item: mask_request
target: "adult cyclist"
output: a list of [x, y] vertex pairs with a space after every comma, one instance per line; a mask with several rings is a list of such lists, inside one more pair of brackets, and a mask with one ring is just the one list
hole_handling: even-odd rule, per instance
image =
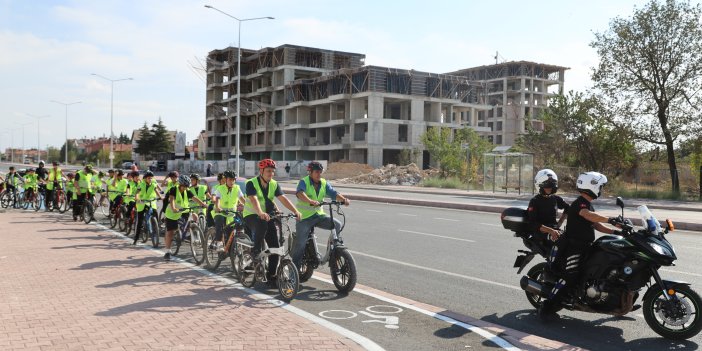
[[307, 164], [308, 176], [301, 179], [297, 186], [296, 195], [298, 199], [296, 206], [302, 216], [301, 220], [296, 224], [296, 235], [293, 241], [292, 252], [293, 263], [299, 268], [300, 266], [306, 243], [312, 228], [316, 227], [324, 229], [331, 230], [333, 225], [337, 232], [341, 229], [341, 222], [335, 218], [332, 224], [331, 218], [325, 214], [324, 209], [318, 205], [327, 197], [343, 203], [347, 206], [351, 203], [347, 198], [337, 192], [326, 179], [321, 177], [324, 169], [321, 163], [314, 161]]
[[[279, 247], [279, 242], [275, 226], [271, 219], [270, 214], [276, 212], [277, 208], [272, 200], [277, 198], [287, 209], [294, 213], [298, 221], [302, 218], [300, 213], [290, 200], [286, 198], [281, 189], [273, 178], [276, 168], [276, 163], [271, 159], [264, 159], [259, 162], [259, 176], [253, 178], [247, 181], [245, 190], [246, 198], [243, 215], [246, 226], [251, 230], [253, 236], [254, 244], [253, 253], [255, 257], [259, 255], [262, 249], [264, 240], [272, 248]], [[268, 270], [270, 284], [274, 284], [275, 280], [272, 279], [278, 264], [278, 257], [273, 255], [268, 258], [269, 265]]]

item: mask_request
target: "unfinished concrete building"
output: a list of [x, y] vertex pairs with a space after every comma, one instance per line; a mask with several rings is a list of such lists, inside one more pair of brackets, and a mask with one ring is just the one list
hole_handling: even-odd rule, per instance
[[519, 135], [525, 133], [528, 127], [538, 131], [543, 131], [543, 122], [539, 119], [542, 112], [548, 105], [548, 99], [554, 95], [562, 93], [566, 67], [523, 61], [515, 61], [465, 69], [448, 74], [462, 76], [472, 81], [485, 83], [488, 87], [486, 101], [491, 107], [488, 111], [479, 111], [477, 126], [487, 127], [490, 131], [485, 134], [487, 139], [497, 145], [514, 145]]
[[[363, 65], [365, 55], [288, 45], [278, 47], [258, 50], [242, 50], [241, 103], [241, 153], [245, 159], [256, 160], [268, 157], [279, 160], [306, 160], [315, 159], [332, 161], [349, 160], [377, 167], [389, 163], [397, 163], [401, 149], [424, 149], [419, 137], [430, 127], [473, 128], [483, 133], [490, 132], [486, 126], [479, 126], [478, 114], [492, 109], [485, 101], [486, 93], [485, 84], [460, 76]], [[211, 51], [208, 56], [207, 97], [207, 157], [211, 159], [226, 159], [235, 154], [236, 80], [236, 48]], [[416, 163], [428, 166], [431, 161], [425, 151], [417, 156]]]

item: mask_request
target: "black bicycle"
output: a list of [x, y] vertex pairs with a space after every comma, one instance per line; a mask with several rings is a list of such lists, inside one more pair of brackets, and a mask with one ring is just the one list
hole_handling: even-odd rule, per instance
[[241, 212], [230, 210], [223, 210], [218, 213], [224, 215], [227, 219], [227, 223], [223, 229], [223, 233], [224, 243], [222, 251], [218, 251], [217, 242], [215, 241], [216, 231], [214, 227], [208, 228], [205, 233], [205, 240], [202, 246], [205, 268], [209, 270], [216, 270], [220, 265], [222, 261], [229, 257], [231, 263], [233, 276], [239, 277], [240, 261], [246, 249], [240, 243], [247, 243], [251, 245], [251, 239], [247, 229], [244, 224]]

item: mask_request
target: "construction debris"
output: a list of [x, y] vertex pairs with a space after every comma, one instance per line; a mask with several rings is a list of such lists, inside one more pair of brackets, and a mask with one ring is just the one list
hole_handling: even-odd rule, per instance
[[371, 172], [373, 168], [367, 164], [354, 163], [350, 162], [345, 162], [340, 162], [330, 163], [324, 173], [324, 178], [330, 180], [353, 177]]
[[427, 174], [414, 164], [413, 163], [406, 166], [398, 166], [393, 164], [389, 164], [383, 167], [374, 170], [369, 173], [360, 175], [354, 177], [336, 180], [341, 183], [362, 184], [391, 185], [396, 185], [413, 186], [418, 184]]

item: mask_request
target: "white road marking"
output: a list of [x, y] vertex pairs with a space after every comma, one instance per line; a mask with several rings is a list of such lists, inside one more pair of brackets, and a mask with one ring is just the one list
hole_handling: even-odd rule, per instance
[[373, 212], [380, 213], [383, 211], [368, 209], [365, 210], [368, 212]]
[[680, 274], [685, 275], [695, 276], [698, 277], [702, 277], [702, 274], [693, 273], [689, 272], [680, 271], [667, 269], [658, 269], [661, 271]]
[[[519, 351], [520, 349], [514, 346], [504, 339], [488, 331], [470, 324], [458, 321], [458, 320], [411, 305], [383, 296], [358, 288], [354, 288], [353, 292], [358, 293], [386, 302], [394, 304], [398, 306], [403, 307], [448, 323], [454, 325], [458, 326], [482, 336], [505, 350], [514, 351]], [[333, 281], [314, 275], [312, 278], [329, 284], [333, 284]], [[359, 254], [361, 253], [354, 252], [354, 254]]]
[[399, 213], [398, 213], [398, 215], [405, 216], [418, 216], [415, 214]]
[[519, 291], [523, 291], [520, 287], [501, 283], [484, 279], [460, 274], [441, 270], [422, 266], [406, 262], [396, 260], [373, 255], [360, 252], [356, 251], [349, 250], [352, 254], [371, 258], [383, 261], [397, 264], [417, 269], [438, 273], [450, 276], [464, 279], [497, 286]]
[[498, 227], [502, 228], [503, 226], [501, 224], [487, 223], [479, 223], [477, 224], [482, 225], [489, 226]]
[[437, 217], [433, 219], [439, 220], [450, 221], [456, 222], [459, 222], [460, 220], [453, 219], [443, 218]]
[[475, 241], [474, 240], [451, 237], [433, 234], [420, 232], [412, 231], [408, 230], [398, 229], [398, 231], [406, 233], [435, 237], [454, 240], [468, 242], [475, 243]]
[[[309, 320], [350, 339], [357, 343], [367, 350], [385, 351], [383, 348], [371, 340], [359, 334], [312, 314], [277, 299], [273, 296], [261, 293], [253, 289], [244, 287], [239, 283], [231, 279], [224, 277], [176, 257], [172, 257], [171, 262], [177, 263], [190, 268], [200, 273], [230, 285], [232, 287], [246, 292], [251, 296], [263, 302], [266, 302], [284, 309], [301, 317]], [[131, 238], [126, 237], [122, 234], [96, 222], [90, 223], [109, 232], [127, 242], [132, 242]], [[139, 247], [161, 254], [166, 254], [163, 250], [152, 248], [138, 243]]]

